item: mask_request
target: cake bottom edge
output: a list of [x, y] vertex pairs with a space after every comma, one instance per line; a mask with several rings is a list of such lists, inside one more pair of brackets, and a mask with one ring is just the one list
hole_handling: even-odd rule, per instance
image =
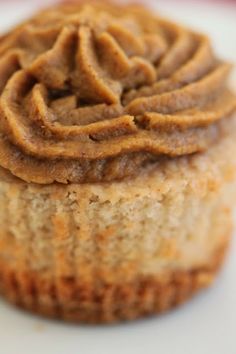
[[140, 276], [129, 283], [101, 283], [95, 287], [93, 283], [81, 284], [72, 277], [61, 279], [56, 279], [52, 282], [45, 279], [33, 272], [23, 272], [11, 269], [6, 265], [0, 265], [0, 293], [4, 297], [11, 303], [21, 308], [42, 316], [72, 322], [94, 324], [102, 324], [133, 320], [163, 313], [184, 303], [201, 290], [210, 286], [213, 282], [224, 260], [229, 243], [229, 236], [224, 242], [214, 253], [209, 259], [209, 262], [203, 266], [186, 270], [177, 270], [169, 271], [158, 276]]

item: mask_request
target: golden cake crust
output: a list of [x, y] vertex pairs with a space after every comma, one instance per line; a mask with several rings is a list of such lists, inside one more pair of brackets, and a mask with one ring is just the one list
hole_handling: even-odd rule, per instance
[[27, 182], [46, 184], [54, 182], [68, 183], [72, 182], [81, 183], [119, 180], [139, 173], [148, 163], [168, 157], [181, 156], [203, 151], [220, 139], [231, 124], [231, 117], [236, 107], [236, 98], [225, 85], [231, 66], [215, 57], [207, 37], [161, 18], [138, 6], [119, 6], [99, 3], [93, 6], [79, 5], [61, 5], [45, 10], [5, 35], [0, 41], [0, 165]]
[[83, 284], [77, 283], [75, 277], [58, 279], [56, 283], [51, 283], [46, 280], [36, 273], [26, 273], [19, 270], [12, 270], [6, 265], [5, 267], [1, 265], [0, 284], [0, 292], [12, 303], [20, 307], [41, 315], [53, 318], [59, 318], [68, 321], [84, 323], [111, 323], [130, 320], [165, 312], [184, 303], [196, 293], [212, 284], [224, 259], [225, 253], [228, 246], [228, 235], [225, 235], [225, 242], [213, 255], [205, 265], [200, 267], [181, 271], [164, 272], [158, 276], [148, 276], [138, 277], [130, 283], [106, 283], [101, 282], [99, 288], [94, 291], [94, 283]]

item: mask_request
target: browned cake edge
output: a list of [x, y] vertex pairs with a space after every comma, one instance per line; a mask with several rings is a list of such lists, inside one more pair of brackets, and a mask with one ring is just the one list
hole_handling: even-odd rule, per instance
[[[199, 291], [211, 285], [214, 280], [223, 261], [229, 242], [229, 237], [227, 236], [224, 243], [215, 252], [209, 259], [208, 263], [200, 267], [186, 270], [178, 270], [170, 272], [164, 272], [159, 276], [146, 276], [137, 278], [133, 282], [120, 284], [104, 283], [94, 289], [94, 283], [86, 284], [75, 283], [75, 278], [55, 279], [54, 283], [44, 280], [39, 274], [31, 272], [22, 274], [20, 269], [16, 271], [11, 269], [6, 265], [1, 264], [0, 281], [0, 290], [7, 300], [17, 306], [41, 315], [53, 318], [58, 318], [73, 322], [92, 323], [110, 323], [128, 320], [132, 320], [143, 317], [162, 313], [183, 303]], [[63, 301], [61, 296], [63, 293]]]

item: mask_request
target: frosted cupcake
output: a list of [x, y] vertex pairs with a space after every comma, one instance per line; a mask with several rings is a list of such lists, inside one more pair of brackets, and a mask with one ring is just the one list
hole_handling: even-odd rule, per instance
[[207, 37], [154, 15], [142, 8], [133, 6], [125, 7], [98, 4], [93, 6], [79, 5], [62, 5], [47, 9], [3, 36], [0, 42], [0, 200], [1, 229], [0, 234], [0, 286], [2, 294], [13, 303], [34, 312], [54, 317], [81, 322], [111, 322], [137, 318], [145, 315], [163, 312], [185, 301], [196, 292], [212, 283], [222, 262], [229, 241], [232, 224], [231, 211], [235, 197], [236, 151], [235, 97], [226, 84], [231, 65], [216, 58]]

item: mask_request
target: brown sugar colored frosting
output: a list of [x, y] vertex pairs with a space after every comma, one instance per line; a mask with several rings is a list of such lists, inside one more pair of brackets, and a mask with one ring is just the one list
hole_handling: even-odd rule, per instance
[[44, 11], [3, 37], [0, 42], [0, 165], [25, 181], [46, 184], [56, 181], [60, 183], [109, 181], [136, 174], [144, 164], [164, 156], [170, 157], [190, 154], [205, 150], [219, 138], [230, 125], [230, 117], [236, 107], [235, 98], [225, 85], [231, 66], [215, 58], [207, 37], [190, 31], [180, 26], [154, 16], [137, 7], [119, 7], [100, 4], [92, 7], [79, 5], [61, 6]]

